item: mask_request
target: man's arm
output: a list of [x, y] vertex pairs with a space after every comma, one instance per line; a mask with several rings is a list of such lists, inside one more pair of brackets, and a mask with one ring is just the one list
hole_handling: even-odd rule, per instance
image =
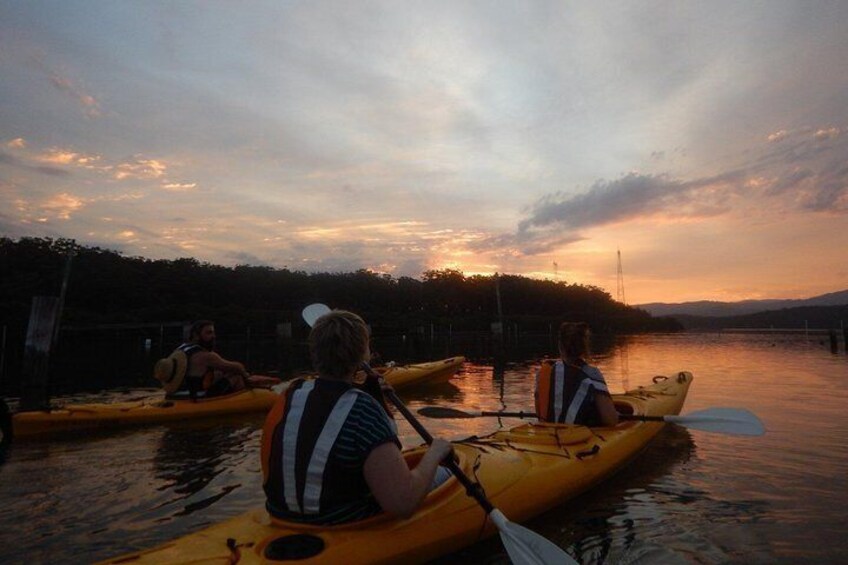
[[193, 366], [201, 369], [198, 373], [203, 373], [209, 368], [227, 373], [240, 375], [246, 377], [250, 376], [243, 364], [239, 362], [226, 360], [214, 352], [201, 352], [192, 356], [192, 363], [198, 363]]

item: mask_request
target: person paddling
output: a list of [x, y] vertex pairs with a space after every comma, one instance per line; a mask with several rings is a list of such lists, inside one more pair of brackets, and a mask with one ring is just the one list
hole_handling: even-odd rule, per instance
[[157, 362], [154, 372], [154, 377], [161, 381], [166, 392], [173, 396], [188, 396], [196, 398], [220, 396], [233, 393], [249, 387], [258, 386], [267, 387], [280, 381], [271, 377], [251, 376], [242, 363], [225, 359], [214, 351], [216, 340], [214, 323], [209, 320], [198, 320], [191, 325], [188, 342], [182, 344], [167, 358]]
[[395, 424], [379, 401], [354, 385], [354, 375], [370, 356], [368, 328], [362, 318], [351, 312], [336, 310], [317, 318], [309, 337], [309, 346], [317, 378], [296, 380], [285, 390], [267, 418], [263, 431], [261, 458], [266, 507], [273, 517], [298, 522], [326, 525], [344, 523], [366, 518], [382, 511], [403, 518], [411, 516], [421, 503], [429, 490], [451, 475], [438, 464], [452, 452], [451, 444], [436, 438], [412, 470], [402, 455]]
[[567, 423], [591, 426], [615, 426], [619, 420], [618, 415], [602, 373], [598, 368], [588, 364], [586, 358], [589, 354], [590, 330], [586, 323], [565, 322], [559, 327], [558, 343], [561, 359], [554, 361], [544, 361], [536, 377], [535, 399], [536, 405], [536, 412], [541, 422]]

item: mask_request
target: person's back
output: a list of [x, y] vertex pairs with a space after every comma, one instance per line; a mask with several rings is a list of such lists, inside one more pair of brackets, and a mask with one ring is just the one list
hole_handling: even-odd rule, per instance
[[561, 359], [555, 361], [545, 361], [537, 374], [535, 392], [536, 412], [540, 421], [595, 426], [612, 426], [618, 424], [618, 416], [603, 375], [598, 368], [590, 365], [584, 359], [589, 350], [589, 327], [584, 323], [572, 323], [566, 322], [561, 325], [558, 339]]
[[374, 398], [343, 381], [319, 378], [311, 380], [300, 380], [292, 383], [267, 419], [263, 433], [263, 462], [267, 461], [264, 488], [267, 498], [266, 507], [272, 515], [279, 518], [309, 523], [334, 524], [362, 519], [381, 512], [381, 508], [370, 492], [362, 471], [367, 457], [375, 447], [388, 441], [399, 445], [394, 424]]
[[414, 469], [410, 470], [402, 456], [394, 423], [376, 398], [354, 387], [353, 379], [355, 372], [369, 356], [367, 325], [359, 317], [348, 312], [334, 311], [317, 320], [310, 335], [310, 347], [318, 378], [310, 380], [297, 380], [288, 387], [269, 414], [263, 430], [261, 455], [266, 507], [273, 517], [306, 523], [337, 524], [365, 518], [383, 511], [403, 518], [412, 514], [428, 491], [440, 460], [451, 451], [449, 443], [436, 439]]

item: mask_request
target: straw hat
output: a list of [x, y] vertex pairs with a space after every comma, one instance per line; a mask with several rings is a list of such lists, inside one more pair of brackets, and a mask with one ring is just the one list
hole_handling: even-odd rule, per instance
[[187, 365], [188, 359], [186, 353], [177, 348], [169, 357], [158, 360], [154, 367], [154, 378], [160, 381], [166, 393], [172, 393], [178, 390], [187, 372]]

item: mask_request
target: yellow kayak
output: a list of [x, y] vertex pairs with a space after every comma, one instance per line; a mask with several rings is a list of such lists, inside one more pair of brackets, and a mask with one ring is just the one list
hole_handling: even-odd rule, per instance
[[[186, 399], [165, 399], [159, 397], [133, 402], [114, 403], [70, 404], [49, 410], [20, 412], [12, 415], [12, 435], [17, 438], [29, 436], [41, 436], [66, 432], [71, 430], [124, 427], [181, 420], [268, 411], [273, 405], [279, 393], [263, 388], [254, 388], [228, 395], [193, 401]], [[433, 362], [387, 367], [377, 369], [391, 385], [397, 389], [416, 385], [446, 382], [460, 369], [466, 358], [459, 356]]]
[[12, 430], [15, 438], [65, 432], [71, 430], [120, 427], [253, 412], [268, 412], [278, 397], [277, 393], [267, 389], [256, 388], [241, 391], [227, 395], [193, 401], [186, 399], [173, 400], [158, 398], [122, 403], [70, 404], [49, 410], [20, 412], [12, 415]]
[[417, 385], [442, 383], [448, 381], [462, 366], [466, 358], [462, 356], [457, 356], [441, 360], [425, 363], [402, 365], [397, 365], [389, 367], [374, 367], [375, 371], [381, 374], [386, 381], [396, 390]]
[[[498, 532], [481, 508], [466, 492], [456, 479], [450, 479], [428, 495], [420, 511], [405, 521], [381, 514], [363, 521], [337, 526], [311, 526], [272, 519], [263, 508], [255, 510], [153, 549], [118, 557], [105, 563], [272, 563], [289, 560], [305, 563], [405, 563], [421, 563], [460, 549]], [[512, 521], [522, 522], [563, 503], [613, 474], [633, 458], [664, 426], [664, 422], [626, 421], [613, 428], [587, 428], [582, 426], [534, 423], [522, 425], [479, 438], [471, 438], [453, 443], [460, 465], [469, 477], [480, 483], [491, 503]], [[619, 413], [658, 416], [679, 414], [692, 380], [692, 373], [682, 372], [675, 376], [613, 397]], [[421, 448], [405, 451], [406, 459], [413, 461], [421, 456]]]

